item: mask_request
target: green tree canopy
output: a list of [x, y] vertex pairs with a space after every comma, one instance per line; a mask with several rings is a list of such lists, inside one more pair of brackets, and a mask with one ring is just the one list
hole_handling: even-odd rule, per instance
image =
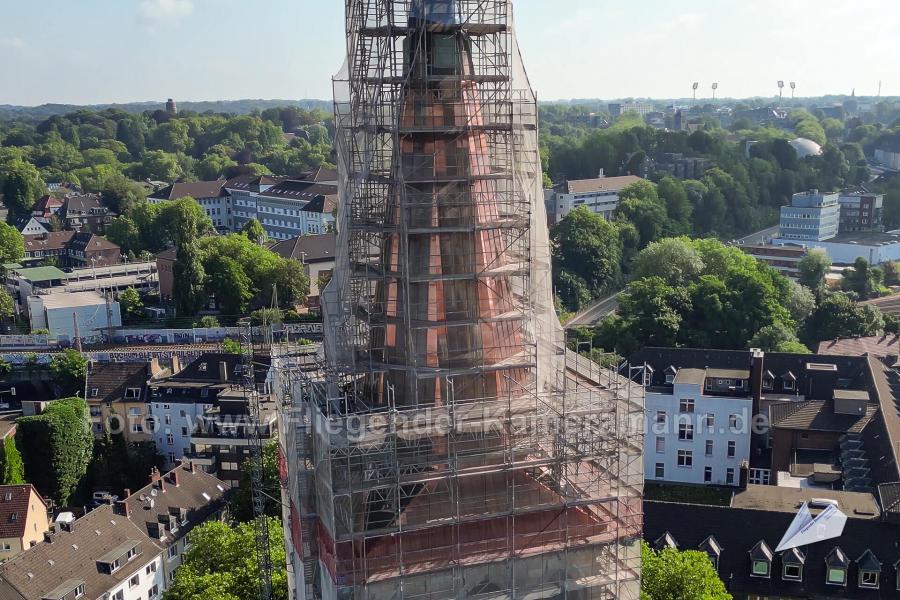
[[[281, 504], [275, 499], [280, 497], [278, 443], [274, 441], [266, 445], [263, 450], [262, 459], [263, 490], [267, 496], [265, 503], [265, 511], [267, 516], [276, 518], [281, 516]], [[251, 479], [254, 466], [252, 460], [246, 460], [243, 464], [241, 470], [241, 477], [238, 490], [232, 501], [232, 511], [236, 520], [244, 522], [252, 521], [254, 517], [254, 511], [252, 501]]]
[[88, 361], [84, 355], [73, 349], [67, 349], [61, 353], [54, 356], [50, 364], [50, 369], [53, 374], [55, 382], [59, 387], [64, 395], [78, 395], [84, 393]]
[[641, 600], [731, 600], [732, 596], [727, 592], [724, 584], [716, 572], [707, 554], [703, 552], [690, 550], [682, 552], [667, 547], [658, 553], [642, 542], [642, 556]]
[[94, 438], [89, 424], [87, 404], [82, 398], [72, 397], [54, 401], [39, 415], [18, 418], [17, 422], [16, 443], [22, 455], [26, 479], [34, 485], [43, 496], [53, 499], [64, 507], [86, 473], [92, 454]]
[[[222, 522], [208, 521], [190, 532], [190, 547], [184, 556], [183, 561], [176, 573], [174, 582], [164, 595], [164, 600], [245, 600], [257, 596], [260, 583], [256, 556], [255, 529], [252, 523], [242, 523], [233, 528]], [[287, 600], [288, 595], [285, 550], [283, 529], [278, 519], [270, 518], [268, 525], [270, 540], [272, 570], [271, 575], [273, 600]]]
[[814, 291], [821, 290], [825, 284], [825, 276], [831, 266], [831, 260], [825, 252], [820, 250], [811, 250], [808, 254], [801, 259], [798, 264], [798, 268], [799, 272], [798, 281], [803, 285]]

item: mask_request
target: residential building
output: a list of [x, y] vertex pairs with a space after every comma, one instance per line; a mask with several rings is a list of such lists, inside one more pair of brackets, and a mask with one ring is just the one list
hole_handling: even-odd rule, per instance
[[658, 174], [666, 174], [681, 179], [702, 179], [706, 172], [711, 166], [709, 159], [698, 157], [686, 157], [681, 153], [663, 153], [660, 157], [653, 162], [653, 169]]
[[763, 107], [761, 108], [750, 109], [733, 112], [733, 122], [746, 119], [756, 126], [767, 124], [776, 124], [784, 122], [787, 118], [787, 113], [785, 110], [771, 107]]
[[[341, 217], [333, 279], [322, 293], [325, 345], [320, 356], [307, 347], [273, 357], [277, 361], [312, 363], [313, 373], [277, 366], [274, 388], [287, 419], [279, 439], [291, 598], [539, 598], [635, 598], [639, 595], [642, 474], [642, 388], [566, 351], [565, 336], [552, 307], [550, 254], [543, 203], [537, 133], [537, 103], [520, 61], [510, 3], [505, 0], [456, 1], [350, 0], [347, 5], [347, 69], [335, 81], [335, 114]], [[570, 372], [569, 360], [584, 367]]]
[[783, 275], [795, 279], [799, 276], [799, 262], [807, 255], [808, 251], [806, 247], [787, 244], [767, 245], [750, 245], [740, 246], [741, 250], [773, 268]]
[[45, 532], [49, 530], [48, 507], [46, 503], [34, 487], [28, 483], [23, 485], [0, 485], [0, 563], [12, 558], [42, 541]]
[[170, 465], [183, 458], [188, 458], [204, 469], [232, 485], [237, 485], [241, 476], [241, 466], [249, 455], [253, 429], [257, 427], [264, 438], [274, 437], [277, 415], [270, 388], [269, 357], [259, 356], [255, 359], [254, 381], [257, 389], [261, 411], [259, 415], [253, 414], [251, 400], [247, 398], [243, 386], [242, 356], [230, 354], [205, 353], [176, 373], [149, 382], [150, 410], [154, 426], [153, 437], [158, 451]]
[[324, 233], [333, 228], [337, 186], [306, 181], [288, 180], [279, 183], [258, 194], [256, 198], [256, 216], [270, 238], [276, 240], [290, 239], [299, 235]]
[[25, 258], [21, 261], [29, 266], [51, 260], [57, 261], [59, 266], [65, 268], [94, 267], [115, 265], [122, 262], [121, 248], [105, 238], [89, 232], [61, 231], [38, 235], [25, 235]]
[[607, 219], [611, 219], [619, 203], [619, 194], [621, 190], [629, 185], [642, 181], [640, 177], [632, 175], [613, 177], [605, 177], [601, 174], [600, 178], [581, 180], [571, 180], [554, 187], [552, 195], [547, 204], [552, 207], [551, 216], [551, 222], [559, 222], [571, 211], [578, 207], [583, 206]]
[[900, 152], [896, 152], [883, 149], [876, 149], [874, 156], [875, 162], [893, 171], [900, 171]]
[[152, 442], [150, 406], [147, 383], [162, 372], [157, 361], [139, 363], [109, 362], [91, 362], [88, 367], [84, 397], [88, 405], [92, 429], [95, 436], [102, 437], [107, 432], [122, 433], [127, 443]]
[[639, 116], [644, 117], [653, 112], [655, 109], [653, 105], [649, 103], [635, 102], [626, 102], [622, 103], [612, 103], [608, 104], [608, 112], [613, 119], [616, 119], [622, 115], [630, 112], [637, 113]]
[[99, 336], [105, 333], [109, 333], [112, 328], [121, 327], [122, 323], [119, 303], [111, 298], [111, 294], [105, 294], [95, 291], [55, 294], [33, 295], [26, 298], [31, 330], [47, 329], [55, 337], [71, 340]]
[[857, 258], [863, 258], [873, 265], [877, 265], [884, 262], [900, 260], [900, 233], [875, 231], [858, 231], [854, 232], [842, 233], [823, 241], [802, 241], [780, 238], [774, 239], [773, 244], [790, 244], [823, 251], [828, 255], [834, 265], [852, 265]]
[[666, 385], [649, 387], [645, 396], [645, 404], [651, 423], [645, 446], [645, 473], [656, 480], [671, 482], [735, 486], [739, 484], [740, 468], [750, 460], [750, 436], [746, 430], [748, 417], [752, 412], [753, 401], [749, 391], [750, 369], [680, 368], [669, 365], [664, 381], [671, 382]]
[[289, 178], [264, 175], [259, 176], [251, 175], [245, 175], [226, 180], [225, 187], [231, 197], [233, 210], [232, 219], [232, 229], [239, 232], [249, 220], [257, 218], [257, 196], [261, 193], [266, 191], [279, 182], [287, 180]]
[[225, 231], [232, 229], [232, 199], [225, 187], [225, 180], [218, 180], [214, 181], [203, 181], [180, 183], [175, 183], [154, 192], [146, 198], [152, 204], [158, 204], [168, 201], [177, 200], [184, 197], [192, 197], [199, 203], [216, 228]]
[[116, 215], [102, 204], [100, 196], [95, 194], [85, 194], [83, 195], [70, 195], [65, 198], [57, 214], [65, 228], [74, 231], [87, 231], [102, 234], [107, 226]]
[[43, 541], [0, 566], [0, 600], [71, 600], [75, 599], [158, 600], [172, 583], [189, 543], [189, 533], [203, 522], [220, 519], [226, 507], [227, 487], [217, 479], [187, 462], [162, 475], [154, 471], [149, 485], [111, 504], [103, 504], [72, 522], [63, 523], [44, 535]]
[[806, 192], [794, 194], [790, 205], [781, 207], [781, 217], [779, 227], [779, 237], [788, 243], [798, 241], [815, 242], [833, 239], [838, 233], [840, 216], [839, 194], [835, 193], [822, 193], [814, 189]]
[[876, 231], [881, 229], [883, 208], [884, 194], [876, 194], [863, 190], [846, 190], [841, 192], [839, 197], [840, 211], [840, 232]]
[[56, 216], [58, 212], [63, 206], [63, 200], [51, 195], [45, 195], [36, 202], [32, 209], [32, 216], [39, 222], [45, 225], [49, 225], [52, 217]]
[[[792, 599], [829, 600], [840, 598], [880, 600], [900, 597], [900, 550], [896, 542], [900, 537], [900, 524], [895, 519], [900, 513], [880, 503], [874, 494], [838, 491], [751, 485], [735, 494], [729, 507], [646, 500], [644, 539], [658, 549], [668, 546], [683, 550], [698, 550], [707, 553], [727, 590], [735, 599]], [[836, 536], [778, 552], [776, 550], [804, 503], [809, 503], [811, 516], [816, 517], [832, 504], [847, 517], [845, 525], [835, 527]], [[900, 493], [900, 485], [890, 487], [891, 494]]]
[[40, 235], [48, 233], [48, 229], [33, 216], [27, 216], [18, 220], [14, 225], [19, 232], [23, 235]]
[[[645, 467], [649, 481], [740, 486], [742, 468], [751, 483], [814, 486], [845, 476], [852, 480], [857, 473], [841, 462], [841, 443], [848, 438], [866, 436], [899, 418], [881, 408], [892, 402], [872, 384], [876, 377], [882, 377], [883, 366], [866, 357], [764, 353], [758, 350], [740, 351], [647, 348], [630, 357], [631, 363], [648, 365], [646, 404], [649, 421], [645, 449]], [[754, 429], [750, 426], [762, 415], [767, 427]], [[891, 474], [876, 479], [890, 482]]]
[[298, 261], [303, 265], [310, 282], [310, 289], [309, 296], [315, 305], [320, 295], [319, 280], [322, 276], [330, 277], [335, 265], [335, 255], [336, 235], [332, 233], [325, 233], [321, 234], [303, 235], [294, 238], [273, 243], [269, 248], [284, 258]]

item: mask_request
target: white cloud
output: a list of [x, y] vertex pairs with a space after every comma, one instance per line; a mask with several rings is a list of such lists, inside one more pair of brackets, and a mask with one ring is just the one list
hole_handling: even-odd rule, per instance
[[194, 5], [192, 0], [141, 0], [139, 11], [140, 18], [147, 24], [153, 25], [177, 21], [190, 15], [193, 11]]
[[21, 38], [13, 36], [9, 37], [0, 36], [0, 47], [4, 47], [9, 48], [16, 50], [20, 50], [25, 49], [26, 45], [25, 41]]

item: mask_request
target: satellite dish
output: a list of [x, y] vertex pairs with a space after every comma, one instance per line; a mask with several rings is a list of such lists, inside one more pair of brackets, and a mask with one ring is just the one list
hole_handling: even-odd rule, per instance
[[809, 502], [804, 502], [793, 521], [781, 540], [775, 551], [780, 552], [801, 546], [807, 545], [841, 536], [848, 517], [838, 509], [836, 504], [828, 503], [825, 509], [818, 516], [813, 517], [810, 511]]

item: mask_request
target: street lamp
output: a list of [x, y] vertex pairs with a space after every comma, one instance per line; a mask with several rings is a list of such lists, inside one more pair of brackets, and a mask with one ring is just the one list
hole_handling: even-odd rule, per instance
[[693, 101], [695, 105], [696, 103], [696, 96], [697, 90], [699, 87], [699, 82], [695, 82], [692, 84], [693, 96]]
[[716, 98], [716, 92], [718, 88], [718, 84], [719, 83], [715, 82], [712, 85], [712, 89], [713, 95], [712, 97], [714, 101]]

